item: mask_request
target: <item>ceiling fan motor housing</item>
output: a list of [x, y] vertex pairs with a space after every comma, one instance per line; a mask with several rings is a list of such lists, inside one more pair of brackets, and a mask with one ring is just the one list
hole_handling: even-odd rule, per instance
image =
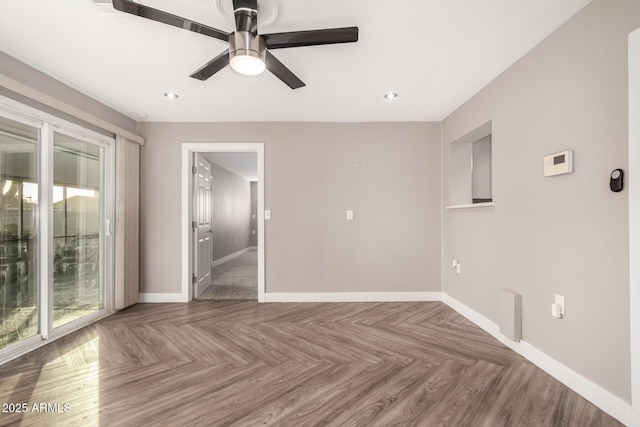
[[[229, 49], [230, 61], [233, 67], [234, 62], [249, 59], [246, 57], [255, 58], [264, 64], [265, 60], [266, 47], [262, 38], [247, 31], [236, 31], [229, 36]], [[257, 75], [260, 72], [256, 72]]]

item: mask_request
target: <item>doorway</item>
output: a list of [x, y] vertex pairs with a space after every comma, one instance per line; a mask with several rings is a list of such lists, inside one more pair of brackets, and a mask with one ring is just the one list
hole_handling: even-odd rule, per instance
[[[193, 229], [194, 207], [196, 196], [194, 192], [193, 178], [194, 157], [196, 153], [212, 164], [212, 170], [215, 174], [216, 168], [227, 169], [217, 163], [224, 163], [224, 158], [243, 157], [242, 155], [252, 155], [255, 160], [255, 170], [257, 183], [255, 185], [255, 207], [251, 213], [251, 230], [255, 230], [255, 247], [248, 247], [241, 241], [236, 242], [237, 237], [232, 237], [231, 244], [224, 248], [218, 246], [222, 251], [216, 252], [215, 242], [208, 261], [214, 269], [215, 273], [216, 263], [212, 261], [217, 258], [218, 264], [227, 261], [242, 261], [242, 256], [253, 249], [253, 255], [257, 260], [257, 300], [263, 303], [265, 290], [264, 241], [264, 145], [260, 143], [183, 143], [182, 148], [182, 224], [185, 225], [182, 230], [182, 275], [183, 279], [182, 296], [183, 301], [191, 301], [203, 290], [204, 283], [193, 286], [199, 282], [195, 274], [198, 269], [197, 264], [207, 262], [199, 259], [196, 246], [194, 247], [195, 237]], [[212, 220], [210, 226], [212, 240], [216, 240], [216, 221]], [[232, 250], [235, 243], [245, 247], [240, 250]], [[212, 181], [212, 194], [215, 194], [215, 177]], [[214, 202], [213, 210], [217, 209]], [[215, 274], [212, 278], [215, 282]]]
[[[220, 300], [229, 299], [258, 300], [257, 247], [257, 196], [257, 175], [257, 152], [214, 152], [212, 153], [196, 153], [194, 161], [198, 163], [198, 170], [194, 176], [197, 184], [202, 181], [200, 169], [210, 170], [210, 191], [194, 192], [194, 208], [199, 214], [195, 217], [201, 217], [201, 213], [209, 213], [210, 226], [205, 228], [204, 239], [211, 237], [209, 262], [202, 265], [203, 275], [208, 273], [208, 277], [198, 275], [194, 294], [194, 298]], [[207, 205], [197, 210], [199, 199], [206, 199], [203, 194], [211, 194], [210, 200], [206, 201]], [[202, 242], [203, 233], [199, 229], [198, 243]], [[198, 254], [194, 261], [199, 257], [200, 249], [194, 245], [194, 251]]]

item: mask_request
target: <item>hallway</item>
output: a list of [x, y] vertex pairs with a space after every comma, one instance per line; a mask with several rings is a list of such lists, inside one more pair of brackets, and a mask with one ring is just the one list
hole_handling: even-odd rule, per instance
[[257, 250], [249, 250], [249, 251], [224, 263], [212, 268], [212, 283], [197, 299], [231, 300], [258, 300]]

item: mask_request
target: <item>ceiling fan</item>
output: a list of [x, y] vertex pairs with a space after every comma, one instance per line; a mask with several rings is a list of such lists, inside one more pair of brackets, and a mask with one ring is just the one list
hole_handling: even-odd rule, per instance
[[113, 0], [113, 6], [117, 10], [229, 42], [229, 48], [195, 71], [189, 76], [204, 81], [228, 65], [237, 72], [247, 75], [256, 75], [267, 69], [292, 89], [296, 89], [306, 85], [272, 54], [269, 50], [296, 47], [354, 42], [358, 41], [358, 27], [350, 27], [314, 30], [276, 33], [259, 35], [257, 29], [257, 19], [258, 11], [257, 0], [233, 0], [236, 32], [228, 33], [188, 19], [184, 18], [128, 0]]

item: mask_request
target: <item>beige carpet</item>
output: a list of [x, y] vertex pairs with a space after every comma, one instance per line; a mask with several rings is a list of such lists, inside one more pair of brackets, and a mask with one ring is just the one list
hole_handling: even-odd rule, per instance
[[250, 250], [250, 251], [213, 268], [212, 269], [212, 284], [200, 295], [199, 299], [226, 299], [257, 300], [258, 296], [257, 250]]

